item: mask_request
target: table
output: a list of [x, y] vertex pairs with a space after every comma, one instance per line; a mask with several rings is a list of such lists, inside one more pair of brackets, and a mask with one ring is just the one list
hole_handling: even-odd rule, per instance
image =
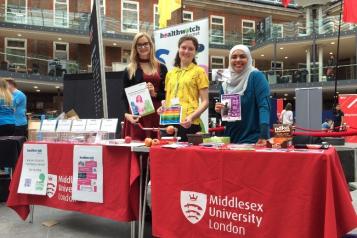
[[[130, 147], [119, 147], [103, 146], [103, 191], [104, 203], [79, 202], [71, 200], [71, 190], [70, 192], [73, 166], [73, 152], [74, 144], [64, 144], [48, 143], [48, 173], [57, 175], [57, 186], [55, 192], [52, 197], [46, 196], [30, 195], [17, 193], [23, 158], [21, 152], [10, 187], [10, 194], [7, 202], [7, 206], [15, 210], [21, 218], [25, 220], [29, 213], [29, 205], [42, 205], [66, 210], [77, 211], [88, 214], [96, 215], [118, 221], [132, 221], [138, 219], [139, 187], [138, 179], [140, 174], [138, 160], [134, 152], [132, 153]], [[61, 181], [58, 179], [61, 175]]]
[[275, 150], [245, 151], [218, 150], [199, 147], [192, 147], [173, 150], [155, 147], [150, 150], [150, 161], [152, 188], [153, 235], [158, 237], [221, 237], [308, 238], [333, 238], [340, 237], [357, 226], [357, 217], [351, 202], [351, 198], [337, 154], [334, 148], [326, 150], [297, 150], [289, 152], [283, 152]]

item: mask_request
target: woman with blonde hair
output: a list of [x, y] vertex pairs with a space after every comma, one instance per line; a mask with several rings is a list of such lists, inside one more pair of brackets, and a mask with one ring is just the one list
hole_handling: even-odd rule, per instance
[[[165, 80], [167, 69], [165, 65], [161, 64], [155, 56], [155, 50], [153, 42], [150, 36], [145, 32], [135, 34], [131, 48], [130, 63], [124, 71], [123, 81], [124, 88], [125, 88], [144, 82], [146, 82], [153, 103], [156, 111], [161, 106], [161, 102], [165, 97]], [[129, 111], [129, 104], [124, 91], [123, 92], [123, 98], [126, 106], [124, 126], [124, 136], [131, 136], [132, 139], [143, 140], [147, 137], [155, 137], [155, 134], [149, 131], [143, 131], [134, 125], [137, 123], [141, 123], [144, 127], [153, 127], [157, 128], [159, 125], [159, 116], [155, 113], [142, 117], [134, 113]]]
[[15, 130], [15, 120], [14, 111], [13, 98], [11, 93], [9, 89], [8, 90], [8, 85], [5, 79], [1, 78], [0, 79], [0, 136], [10, 136], [14, 134]]

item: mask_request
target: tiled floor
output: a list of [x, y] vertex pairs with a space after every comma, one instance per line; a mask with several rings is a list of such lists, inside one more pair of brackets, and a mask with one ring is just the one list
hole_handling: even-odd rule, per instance
[[[130, 223], [120, 223], [110, 220], [102, 218], [79, 213], [66, 211], [45, 207], [35, 206], [34, 221], [32, 225], [27, 221], [22, 221], [20, 217], [11, 209], [7, 208], [4, 203], [0, 203], [0, 237], [17, 238], [102, 238], [130, 238]], [[50, 220], [57, 220], [59, 223], [51, 227], [47, 227], [41, 224]], [[145, 238], [152, 237], [150, 224], [146, 224], [145, 229]]]

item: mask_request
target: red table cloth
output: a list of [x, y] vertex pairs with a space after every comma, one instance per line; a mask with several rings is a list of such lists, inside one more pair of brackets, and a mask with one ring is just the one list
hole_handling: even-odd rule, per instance
[[103, 193], [104, 203], [83, 202], [71, 200], [71, 196], [73, 161], [73, 152], [74, 144], [58, 144], [50, 143], [48, 146], [48, 173], [57, 176], [57, 185], [54, 192], [45, 196], [22, 194], [18, 194], [17, 191], [21, 173], [23, 157], [21, 152], [13, 177], [10, 187], [10, 194], [7, 202], [7, 206], [15, 210], [21, 218], [25, 220], [29, 213], [29, 205], [40, 205], [67, 210], [75, 211], [107, 218], [118, 221], [130, 221], [138, 219], [139, 184], [138, 179], [140, 171], [136, 155], [130, 151], [130, 147], [117, 147], [103, 146]]
[[174, 150], [155, 147], [150, 150], [151, 179], [152, 183], [153, 236], [169, 238], [176, 237], [195, 238], [200, 237], [250, 237], [273, 238], [339, 238], [357, 226], [357, 217], [352, 205], [351, 199], [338, 156], [334, 148], [323, 151], [317, 150], [312, 151], [302, 150], [293, 152], [261, 151], [241, 151], [219, 150], [196, 147], [183, 148]]

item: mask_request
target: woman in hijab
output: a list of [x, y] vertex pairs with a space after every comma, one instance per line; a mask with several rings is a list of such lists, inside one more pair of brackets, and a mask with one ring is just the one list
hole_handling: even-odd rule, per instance
[[[232, 143], [255, 143], [259, 145], [266, 145], [266, 140], [270, 138], [269, 128], [270, 112], [270, 93], [269, 86], [264, 74], [252, 66], [252, 59], [249, 48], [243, 45], [236, 45], [230, 50], [229, 59], [230, 63], [228, 69], [224, 70], [223, 77], [224, 81], [221, 88], [221, 94], [239, 94], [241, 107], [240, 109], [241, 115], [241, 120], [226, 122], [224, 135], [230, 137]], [[221, 102], [217, 102], [215, 105], [215, 111], [220, 114], [224, 106]]]

